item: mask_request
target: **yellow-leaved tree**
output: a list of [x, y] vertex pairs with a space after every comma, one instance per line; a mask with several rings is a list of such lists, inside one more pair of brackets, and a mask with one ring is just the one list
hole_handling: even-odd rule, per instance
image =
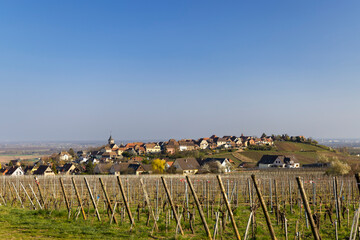
[[165, 168], [165, 165], [166, 161], [162, 159], [156, 159], [152, 161], [152, 168], [155, 173], [163, 173]]

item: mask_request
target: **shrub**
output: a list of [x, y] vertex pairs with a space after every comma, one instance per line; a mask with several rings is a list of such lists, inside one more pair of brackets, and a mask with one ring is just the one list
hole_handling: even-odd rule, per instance
[[351, 169], [351, 168], [348, 164], [337, 159], [336, 159], [331, 162], [331, 166], [326, 172], [326, 174], [331, 175], [345, 175], [349, 173]]

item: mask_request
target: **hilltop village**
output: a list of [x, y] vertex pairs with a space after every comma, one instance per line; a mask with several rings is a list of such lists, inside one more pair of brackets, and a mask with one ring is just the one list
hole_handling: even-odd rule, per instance
[[[106, 145], [96, 148], [75, 151], [71, 149], [43, 157], [38, 161], [31, 164], [23, 162], [19, 160], [14, 160], [0, 170], [0, 174], [9, 176], [32, 175], [46, 175], [44, 176], [59, 174], [67, 175], [74, 174], [112, 174], [116, 175], [125, 174], [157, 174], [161, 173], [180, 174], [221, 173], [229, 173], [240, 169], [247, 166], [243, 163], [236, 162], [230, 157], [211, 157], [219, 153], [234, 153], [249, 150], [268, 150], [272, 148], [275, 140], [279, 140], [299, 142], [309, 142], [313, 141], [302, 136], [290, 137], [286, 135], [270, 136], [263, 134], [260, 138], [242, 135], [238, 137], [234, 136], [227, 136], [219, 137], [215, 135], [207, 138], [193, 139], [183, 139], [178, 141], [174, 139], [162, 142], [133, 142], [125, 144], [116, 144], [114, 139], [110, 136]], [[299, 168], [300, 166], [292, 156], [272, 155], [264, 155], [255, 167], [260, 168]]]

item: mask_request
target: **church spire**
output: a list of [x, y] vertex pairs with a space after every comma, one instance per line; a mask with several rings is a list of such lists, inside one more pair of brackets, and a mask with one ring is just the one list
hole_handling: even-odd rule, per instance
[[108, 140], [108, 143], [111, 144], [109, 145], [114, 144], [114, 140], [111, 135], [110, 133], [110, 136]]

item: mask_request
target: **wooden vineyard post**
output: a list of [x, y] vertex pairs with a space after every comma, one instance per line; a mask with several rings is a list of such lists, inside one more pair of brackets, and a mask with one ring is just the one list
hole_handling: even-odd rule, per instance
[[205, 229], [209, 239], [211, 240], [212, 239], [210, 231], [208, 226], [203, 212], [202, 209], [201, 205], [199, 201], [196, 193], [192, 184], [191, 180], [190, 180], [189, 176], [186, 176], [186, 178], [192, 193], [199, 212], [201, 218]]
[[12, 181], [12, 185], [15, 191], [17, 197], [21, 204], [21, 207], [24, 208], [24, 206], [20, 196], [13, 182]]
[[1, 194], [0, 196], [5, 206], [7, 205], [6, 202], [5, 198], [4, 200], [5, 195], [4, 194], [4, 198]]
[[218, 174], [217, 177], [220, 187], [220, 189], [222, 193], [225, 203], [229, 213], [230, 217], [234, 230], [235, 233], [238, 240], [241, 240], [241, 238], [238, 230], [236, 224], [233, 213], [232, 212], [231, 207], [228, 200], [227, 195], [224, 188], [221, 178]]
[[62, 178], [59, 178], [59, 180], [61, 187], [64, 197], [66, 205], [68, 212], [69, 214], [71, 210], [70, 208], [70, 205], [68, 200], [64, 186]]
[[34, 196], [34, 197], [36, 200], [40, 208], [40, 209], [44, 209], [43, 208], [35, 193], [30, 183], [29, 186], [29, 187], [31, 191]]
[[[355, 176], [357, 184], [357, 186], [360, 194], [360, 174], [358, 173], [356, 173]], [[353, 195], [355, 195], [354, 193]]]
[[75, 191], [79, 204], [79, 206], [81, 210], [84, 220], [86, 220], [86, 215], [83, 207], [81, 198], [78, 191], [77, 187], [75, 183], [74, 177], [70, 178], [72, 179], [72, 181]]
[[35, 205], [28, 194], [25, 188], [21, 182], [20, 183], [20, 184], [27, 197], [32, 205], [35, 210], [36, 208], [36, 206]]
[[275, 178], [274, 180], [274, 184], [275, 200], [275, 204], [276, 206], [275, 213], [277, 221], [277, 225], [279, 225], [279, 211], [278, 196], [278, 191], [277, 182]]
[[107, 193], [103, 182], [101, 178], [99, 178], [100, 183], [102, 188], [107, 202], [108, 208], [109, 208], [113, 219], [116, 224], [118, 224], [118, 222], [115, 216], [114, 211], [111, 205], [111, 203]]
[[97, 206], [96, 202], [94, 198], [90, 187], [86, 178], [85, 176], [84, 179], [84, 180], [89, 193], [90, 197], [96, 213], [96, 215], [99, 221], [101, 221], [101, 219]]
[[248, 239], [247, 238], [248, 233], [249, 229], [252, 219], [253, 215], [253, 211], [251, 210], [249, 218], [246, 229], [244, 237], [244, 240]]
[[38, 177], [34, 177], [39, 193], [40, 197], [40, 200], [44, 208], [46, 209], [46, 208], [42, 192], [40, 186], [40, 184], [37, 178]]
[[335, 201], [336, 211], [336, 215], [339, 227], [339, 228], [341, 227], [341, 223], [340, 208], [340, 201], [338, 193], [338, 184], [337, 177], [334, 177], [333, 182], [334, 180], [334, 191]]
[[[184, 233], [179, 220], [175, 207], [173, 203], [172, 198], [168, 189], [165, 179], [161, 176], [161, 178], [163, 185], [165, 189], [165, 191], [169, 200], [170, 205], [172, 209], [173, 214], [176, 222], [179, 227], [179, 229], [181, 233], [181, 235], [184, 235]], [[142, 178], [141, 181], [142, 183]]]
[[253, 181], [254, 186], [256, 190], [259, 200], [263, 210], [269, 231], [272, 239], [275, 240], [277, 239], [275, 235], [274, 229], [273, 228], [271, 224], [270, 218], [267, 210], [265, 202], [263, 198], [260, 190], [257, 183], [255, 175], [253, 174], [251, 177]]
[[[158, 230], [157, 221], [156, 217], [153, 210], [151, 206], [151, 202], [150, 201], [144, 184], [143, 179], [140, 179], [141, 186], [144, 194], [145, 200], [147, 204], [149, 210], [149, 214], [151, 214], [154, 220], [154, 225], [156, 230]], [[181, 227], [180, 230], [182, 231]]]
[[296, 177], [296, 178], [300, 192], [302, 199], [304, 203], [305, 208], [307, 215], [308, 219], [309, 218], [312, 231], [314, 238], [314, 239], [319, 240], [321, 239], [314, 221], [309, 204], [307, 198], [303, 185], [302, 181], [300, 177]]
[[292, 205], [292, 191], [291, 184], [291, 180], [289, 180], [289, 198], [290, 210], [291, 214], [293, 212]]
[[132, 225], [134, 226], [135, 224], [135, 222], [132, 216], [128, 201], [127, 200], [127, 199], [124, 189], [122, 182], [119, 176], [117, 176], [118, 185], [119, 185], [123, 199], [125, 203], [126, 211], [127, 209], [128, 216]]

